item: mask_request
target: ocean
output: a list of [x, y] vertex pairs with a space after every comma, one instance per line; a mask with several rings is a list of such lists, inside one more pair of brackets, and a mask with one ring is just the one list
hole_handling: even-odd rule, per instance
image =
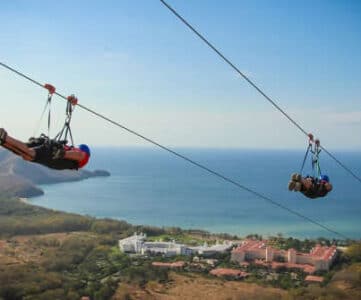
[[[125, 220], [134, 224], [201, 229], [216, 233], [226, 233], [244, 236], [248, 234], [257, 233], [266, 236], [281, 234], [303, 239], [320, 237], [335, 238], [339, 237], [248, 192], [240, 189], [162, 150], [151, 148], [94, 148], [88, 170], [103, 169], [112, 173], [110, 177], [91, 178], [85, 181], [47, 185], [41, 185], [46, 195], [30, 199], [34, 204], [54, 209], [87, 215]], [[245, 186], [265, 195], [275, 201], [351, 238], [361, 238], [361, 184], [333, 161], [325, 153], [321, 153], [321, 166], [323, 173], [329, 175], [334, 189], [327, 197], [313, 200], [305, 198], [302, 194], [288, 191], [287, 186], [291, 173], [300, 171], [304, 151], [262, 150], [187, 149], [179, 148], [177, 151], [240, 183]], [[335, 152], [334, 155], [353, 170], [357, 174], [361, 177], [361, 153], [351, 152]], [[307, 162], [305, 172], [311, 173], [311, 163]]]

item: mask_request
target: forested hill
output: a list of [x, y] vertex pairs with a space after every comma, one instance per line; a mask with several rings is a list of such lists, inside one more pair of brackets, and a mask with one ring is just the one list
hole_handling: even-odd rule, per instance
[[92, 171], [85, 170], [73, 171], [68, 170], [60, 171], [50, 169], [37, 164], [28, 162], [6, 150], [0, 149], [0, 195], [23, 197], [32, 197], [44, 194], [43, 191], [36, 185], [43, 184], [65, 182], [76, 181], [98, 176], [110, 176], [109, 172], [100, 170]]

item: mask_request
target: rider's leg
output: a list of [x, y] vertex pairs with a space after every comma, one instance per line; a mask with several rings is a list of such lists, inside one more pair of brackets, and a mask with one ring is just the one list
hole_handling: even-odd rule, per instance
[[290, 191], [294, 190], [296, 183], [296, 181], [291, 180], [290, 182], [289, 180], [288, 187], [289, 191]]
[[26, 144], [8, 135], [4, 129], [0, 128], [0, 144], [5, 148], [20, 156], [21, 156], [26, 160], [33, 160], [35, 156], [35, 152], [32, 148], [28, 148]]

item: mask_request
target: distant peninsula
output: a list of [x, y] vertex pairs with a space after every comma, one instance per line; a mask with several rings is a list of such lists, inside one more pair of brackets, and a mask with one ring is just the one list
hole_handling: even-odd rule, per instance
[[0, 150], [0, 194], [4, 196], [17, 197], [24, 197], [28, 198], [43, 195], [44, 193], [42, 189], [38, 187], [38, 185], [77, 181], [94, 177], [105, 177], [110, 176], [110, 172], [103, 170], [98, 170], [92, 171], [86, 170], [72, 171], [68, 170], [60, 171], [50, 169], [38, 164], [26, 162], [21, 158], [5, 150]]

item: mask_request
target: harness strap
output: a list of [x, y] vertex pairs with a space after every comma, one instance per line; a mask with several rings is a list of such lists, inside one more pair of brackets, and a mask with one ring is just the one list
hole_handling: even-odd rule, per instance
[[42, 112], [36, 128], [33, 134], [33, 136], [36, 136], [40, 126], [40, 124], [47, 109], [48, 107], [48, 119], [47, 123], [48, 131], [48, 136], [50, 136], [51, 118], [51, 103], [52, 97], [56, 90], [56, 88], [50, 84], [45, 84], [44, 87], [45, 88], [48, 90], [48, 94], [46, 103]]
[[49, 108], [48, 113], [48, 136], [50, 136], [51, 118], [51, 103], [52, 97], [56, 90], [56, 88], [50, 84], [45, 84], [44, 86], [48, 91], [47, 103]]
[[306, 151], [302, 164], [300, 171], [301, 176], [305, 165], [306, 160], [310, 151], [312, 152], [312, 144], [314, 140], [314, 137], [312, 133], [309, 133], [308, 136], [309, 137], [308, 146], [306, 150]]
[[312, 145], [310, 142], [309, 144], [306, 151], [303, 161], [300, 171], [300, 174], [302, 174], [305, 164], [306, 161], [309, 153], [312, 147]]
[[61, 141], [67, 143], [67, 139], [69, 135], [70, 138], [72, 148], [73, 146], [74, 148], [74, 141], [70, 125], [73, 109], [74, 111], [74, 106], [77, 104], [78, 100], [74, 95], [68, 96], [68, 100], [66, 108], [66, 119], [63, 127], [59, 133], [55, 136], [54, 140], [59, 141], [57, 142]]
[[322, 174], [319, 162], [319, 155], [321, 151], [320, 147], [320, 143], [319, 140], [316, 140], [314, 147], [314, 149], [311, 149], [312, 154], [313, 152], [312, 163], [312, 171], [313, 169], [315, 179], [318, 181], [318, 180]]

